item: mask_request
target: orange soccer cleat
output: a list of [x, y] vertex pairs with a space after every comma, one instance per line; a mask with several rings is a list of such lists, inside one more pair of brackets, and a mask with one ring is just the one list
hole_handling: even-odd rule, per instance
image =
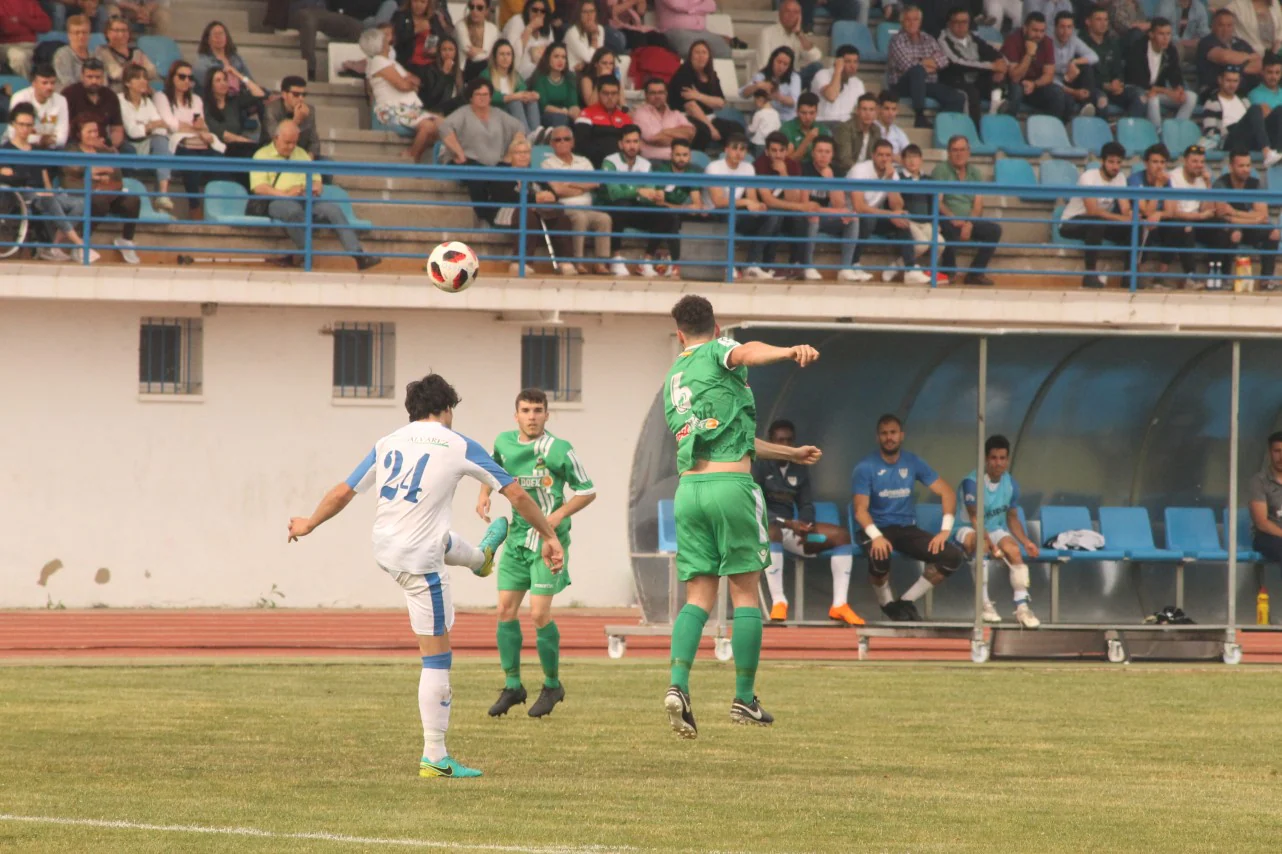
[[843, 622], [848, 625], [855, 625], [860, 626], [865, 625], [865, 621], [847, 604], [843, 603], [842, 605], [830, 608], [828, 614], [831, 619]]
[[782, 622], [787, 620], [788, 614], [788, 603], [785, 601], [778, 601], [773, 604], [770, 613], [770, 620], [773, 622]]

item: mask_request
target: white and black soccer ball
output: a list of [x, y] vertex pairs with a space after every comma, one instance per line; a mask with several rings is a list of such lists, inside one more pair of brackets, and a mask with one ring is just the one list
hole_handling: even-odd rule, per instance
[[459, 241], [448, 241], [436, 246], [430, 254], [426, 266], [426, 272], [431, 282], [436, 288], [449, 293], [461, 292], [476, 282], [479, 270], [479, 262], [475, 253], [468, 245]]

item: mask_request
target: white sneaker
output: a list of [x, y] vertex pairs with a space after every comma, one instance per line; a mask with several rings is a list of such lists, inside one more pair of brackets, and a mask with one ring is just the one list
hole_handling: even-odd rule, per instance
[[904, 280], [905, 284], [911, 284], [915, 285], [926, 284], [930, 283], [930, 276], [919, 268], [914, 268], [905, 273]]
[[823, 278], [819, 271], [813, 268], [806, 268], [803, 272], [803, 279], [809, 281], [821, 281]]
[[1005, 98], [1000, 89], [994, 89], [990, 97], [990, 104], [989, 115], [997, 115], [1000, 111], [1005, 102]]
[[174, 202], [166, 195], [156, 196], [152, 201], [152, 205], [155, 210], [168, 213], [174, 209]]
[[38, 250], [37, 255], [39, 260], [54, 262], [68, 262], [72, 260], [71, 256], [63, 249], [56, 247], [45, 247]]
[[88, 263], [91, 264], [95, 263], [100, 260], [100, 256], [98, 252], [94, 250], [90, 249], [86, 249], [88, 256]]
[[119, 250], [126, 263], [133, 265], [140, 264], [140, 259], [135, 249], [136, 245], [133, 241], [122, 238], [118, 238], [113, 240], [113, 245]]
[[650, 261], [646, 261], [639, 267], [639, 276], [646, 278], [660, 278], [659, 274], [652, 263]]
[[612, 261], [610, 268], [611, 274], [616, 277], [628, 277], [630, 274], [624, 259], [620, 256], [616, 256]]
[[566, 262], [560, 262], [558, 266], [558, 272], [564, 276], [574, 276], [578, 275], [578, 270], [572, 263]]
[[768, 271], [756, 266], [751, 266], [744, 269], [744, 274], [747, 278], [761, 280], [772, 280], [776, 278], [773, 272]]
[[892, 263], [890, 267], [881, 271], [881, 280], [888, 283], [894, 280], [899, 273], [899, 269], [903, 263], [902, 259], [895, 259]]
[[1014, 614], [1021, 627], [1029, 629], [1035, 629], [1040, 627], [1041, 622], [1033, 612], [1028, 602], [1024, 601], [1019, 603], [1016, 607]]
[[838, 279], [843, 281], [860, 282], [867, 282], [873, 280], [873, 275], [861, 269], [852, 269], [850, 270], [843, 270], [838, 273]]
[[1282, 161], [1282, 152], [1270, 149], [1263, 149], [1264, 159], [1263, 164], [1266, 169]]
[[1001, 623], [1002, 619], [993, 602], [986, 600], [983, 604], [983, 614], [982, 612], [983, 621], [987, 623]]

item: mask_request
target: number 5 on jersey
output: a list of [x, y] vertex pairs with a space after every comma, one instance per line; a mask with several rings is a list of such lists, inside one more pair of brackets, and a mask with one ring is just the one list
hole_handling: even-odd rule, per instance
[[401, 475], [404, 460], [401, 451], [390, 451], [384, 458], [382, 466], [390, 471], [380, 492], [381, 497], [390, 501], [396, 500], [400, 495], [400, 490], [407, 490], [403, 498], [412, 503], [417, 503], [422, 492], [420, 485], [430, 454], [421, 455], [411, 470]]

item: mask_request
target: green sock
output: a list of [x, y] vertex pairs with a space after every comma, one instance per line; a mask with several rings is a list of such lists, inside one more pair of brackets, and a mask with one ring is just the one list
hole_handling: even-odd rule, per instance
[[731, 643], [736, 670], [735, 691], [735, 699], [750, 703], [755, 695], [754, 687], [762, 643], [762, 619], [760, 609], [755, 608], [735, 608], [733, 613], [732, 636]]
[[546, 625], [537, 629], [537, 651], [545, 676], [544, 685], [549, 688], [556, 688], [560, 686], [559, 676], [559, 631], [555, 622], [550, 622]]
[[521, 686], [520, 671], [520, 658], [523, 639], [519, 620], [499, 621], [497, 628], [497, 643], [501, 664], [505, 673], [505, 688], [515, 689]]
[[673, 626], [671, 645], [671, 683], [687, 693], [689, 692], [689, 676], [702, 636], [703, 629], [709, 615], [700, 607], [687, 603], [678, 614]]

